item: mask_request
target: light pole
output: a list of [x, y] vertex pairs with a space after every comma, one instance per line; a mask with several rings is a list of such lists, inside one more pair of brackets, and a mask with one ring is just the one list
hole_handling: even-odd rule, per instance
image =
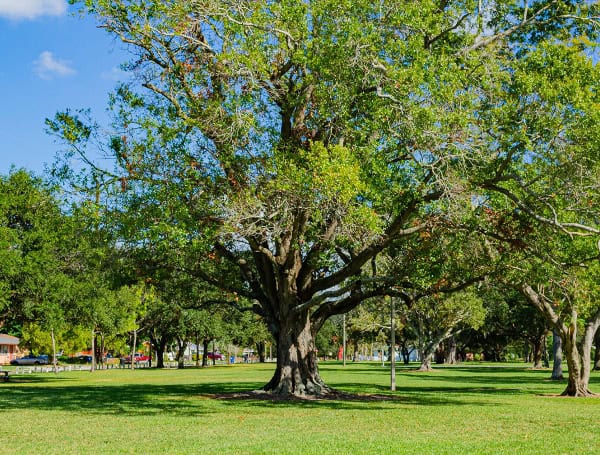
[[345, 316], [345, 312], [343, 315], [343, 365], [345, 368], [346, 364], [346, 329]]
[[390, 348], [391, 364], [391, 378], [390, 376], [391, 384], [391, 391], [396, 391], [396, 374], [395, 367], [396, 369], [395, 358], [395, 336], [394, 313], [394, 299], [390, 295], [391, 310], [390, 314], [391, 324], [391, 344]]

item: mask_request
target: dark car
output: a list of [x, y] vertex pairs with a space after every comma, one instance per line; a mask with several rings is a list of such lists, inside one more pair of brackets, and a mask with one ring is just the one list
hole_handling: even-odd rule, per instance
[[40, 365], [49, 363], [47, 355], [42, 355], [36, 356], [32, 355], [28, 355], [18, 359], [14, 359], [10, 362], [12, 366], [13, 365]]

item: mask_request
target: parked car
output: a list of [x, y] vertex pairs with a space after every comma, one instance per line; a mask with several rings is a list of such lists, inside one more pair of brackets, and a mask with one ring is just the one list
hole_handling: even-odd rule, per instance
[[[143, 362], [147, 362], [150, 360], [150, 356], [145, 355], [137, 353], [136, 353], [134, 357], [136, 363]], [[131, 356], [127, 356], [123, 358], [122, 357], [123, 363], [128, 364], [132, 363], [131, 362]]]
[[28, 355], [21, 358], [11, 360], [11, 365], [40, 365], [49, 363], [47, 355], [42, 355], [36, 356], [32, 355]]
[[210, 352], [208, 352], [207, 355], [208, 359], [213, 360], [225, 360], [225, 356], [223, 354], [215, 352], [216, 353]]

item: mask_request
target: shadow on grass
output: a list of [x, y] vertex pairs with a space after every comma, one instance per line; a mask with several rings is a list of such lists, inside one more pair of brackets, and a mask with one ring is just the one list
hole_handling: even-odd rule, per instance
[[246, 406], [266, 408], [293, 408], [365, 411], [388, 410], [394, 406], [409, 406], [413, 407], [436, 406], [492, 406], [498, 403], [483, 402], [476, 400], [467, 400], [456, 397], [437, 397], [429, 394], [417, 395], [404, 395], [398, 391], [394, 395], [377, 393], [359, 394], [344, 392], [334, 394], [334, 396], [316, 399], [307, 399], [297, 398], [289, 400], [277, 399], [269, 396], [257, 397], [250, 394], [220, 394], [216, 397], [223, 402], [235, 406]]
[[[567, 381], [550, 381], [551, 370], [529, 370], [526, 365], [485, 365], [475, 364], [459, 366], [438, 366], [431, 372], [419, 372], [414, 370], [414, 365], [397, 369], [396, 373], [397, 381], [397, 391], [402, 393], [451, 394], [458, 397], [462, 394], [471, 395], [503, 395], [510, 395], [521, 394], [536, 395], [553, 392], [549, 389], [550, 383], [560, 387]], [[370, 371], [371, 365], [353, 366], [349, 368], [338, 367], [322, 368], [324, 372], [334, 371], [338, 374], [342, 374], [347, 378]], [[369, 390], [389, 390], [388, 386], [375, 385], [371, 383], [343, 384], [334, 383], [334, 386], [343, 388], [350, 387], [352, 391]], [[592, 377], [590, 383], [592, 388], [600, 376], [596, 378]], [[389, 371], [389, 367], [384, 370], [379, 365], [379, 371]]]
[[[101, 382], [83, 383], [75, 378], [37, 375], [12, 377], [10, 383], [0, 385], [0, 412], [25, 409], [66, 411], [87, 414], [126, 415], [148, 416], [163, 414], [173, 416], [192, 416], [224, 412], [222, 408], [263, 406], [281, 408], [295, 408], [347, 409], [364, 410], [387, 409], [391, 406], [465, 406], [469, 405], [490, 406], [495, 404], [491, 397], [524, 394], [531, 395], [552, 393], [542, 385], [539, 371], [532, 374], [519, 367], [480, 368], [460, 367], [446, 367], [435, 373], [416, 373], [406, 370], [399, 371], [396, 392], [390, 394], [388, 386], [373, 383], [348, 380], [354, 376], [339, 377], [338, 381], [330, 381], [331, 386], [343, 392], [329, 399], [321, 400], [298, 400], [282, 401], [266, 397], [256, 398], [247, 393], [262, 387], [265, 383], [258, 381], [239, 381], [240, 377], [235, 378], [236, 382], [159, 384], [149, 383], [105, 384]], [[360, 365], [344, 371], [344, 375], [358, 371], [380, 374], [381, 365]], [[592, 390], [600, 389], [600, 375], [593, 373], [590, 385]], [[341, 372], [339, 366], [332, 366], [331, 371]], [[326, 371], [331, 368], [326, 364], [321, 370]]]
[[[69, 411], [89, 414], [150, 415], [166, 414], [177, 416], [190, 416], [214, 412], [215, 406], [208, 406], [205, 402], [208, 397], [227, 391], [231, 393], [255, 389], [262, 384], [242, 382], [228, 384], [167, 384], [163, 385], [147, 384], [95, 385], [56, 385], [56, 378], [52, 386], [30, 386], [34, 382], [46, 382], [35, 378], [29, 378], [21, 384], [15, 384], [5, 388], [0, 396], [0, 411], [20, 410], [25, 409]], [[61, 382], [69, 379], [60, 379]]]
[[[382, 392], [374, 394], [357, 394], [350, 392], [339, 392], [328, 399], [310, 400], [299, 399], [289, 400], [275, 399], [264, 394], [260, 396], [247, 392], [259, 389], [264, 383], [244, 382], [208, 384], [185, 384], [159, 385], [151, 384], [91, 385], [56, 385], [56, 378], [53, 386], [44, 386], [45, 380], [31, 377], [19, 384], [13, 384], [0, 394], [0, 411], [4, 412], [14, 410], [47, 410], [93, 414], [144, 416], [163, 415], [188, 417], [223, 412], [223, 407], [249, 408], [254, 406], [280, 408], [305, 408], [367, 410], [389, 409], [389, 405], [436, 406], [481, 405], [493, 405], [489, 402], [483, 403], [458, 396], [447, 396], [436, 395], [436, 389], [423, 389], [426, 393], [419, 394], [411, 393], [404, 395], [402, 389], [392, 395], [383, 387], [374, 387]], [[364, 384], [339, 384], [335, 387], [348, 390], [364, 387]], [[414, 393], [414, 387], [406, 390]], [[66, 378], [60, 381], [70, 381]]]

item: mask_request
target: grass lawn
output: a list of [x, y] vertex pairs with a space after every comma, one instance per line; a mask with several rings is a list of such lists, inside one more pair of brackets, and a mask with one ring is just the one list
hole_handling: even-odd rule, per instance
[[[417, 373], [401, 367], [397, 375], [397, 392], [389, 392], [389, 370], [376, 363], [348, 364], [345, 368], [338, 363], [321, 363], [322, 375], [327, 383], [342, 391], [361, 394], [391, 395], [391, 400], [307, 401], [288, 402], [259, 400], [216, 399], [213, 394], [257, 389], [270, 378], [275, 365], [241, 365], [179, 370], [117, 370], [12, 376], [10, 383], [0, 383], [0, 454], [286, 454], [547, 454], [600, 453], [600, 398], [582, 399], [559, 398], [551, 395], [561, 393], [566, 383], [549, 382], [550, 371], [533, 371], [520, 364], [467, 364], [438, 368], [432, 373]], [[591, 389], [600, 393], [600, 373], [592, 375]]]

